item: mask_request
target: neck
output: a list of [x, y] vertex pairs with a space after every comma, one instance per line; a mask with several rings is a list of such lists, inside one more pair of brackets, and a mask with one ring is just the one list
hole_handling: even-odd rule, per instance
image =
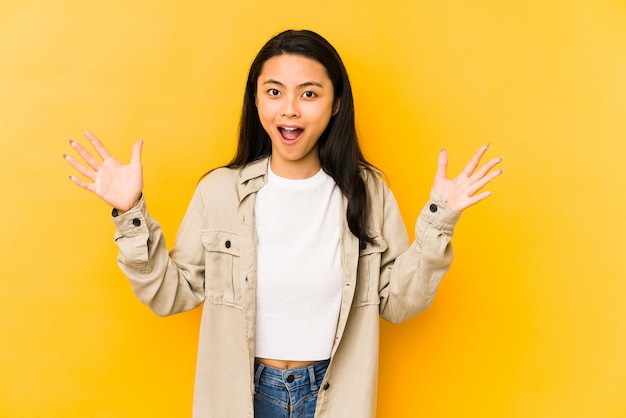
[[273, 173], [280, 177], [291, 179], [304, 179], [312, 177], [320, 171], [321, 167], [319, 161], [306, 161], [291, 162], [287, 164], [278, 162], [274, 159], [270, 159], [270, 166]]

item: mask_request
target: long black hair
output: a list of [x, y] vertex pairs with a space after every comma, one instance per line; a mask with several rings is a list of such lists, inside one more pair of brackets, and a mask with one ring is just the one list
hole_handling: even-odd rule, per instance
[[258, 114], [256, 103], [257, 82], [266, 61], [273, 57], [285, 54], [300, 55], [314, 60], [323, 65], [333, 85], [334, 93], [334, 103], [339, 105], [338, 110], [330, 120], [328, 125], [318, 141], [319, 159], [323, 170], [332, 177], [341, 191], [348, 199], [347, 222], [351, 232], [362, 241], [373, 242], [367, 231], [367, 222], [370, 212], [367, 191], [363, 176], [363, 170], [373, 173], [375, 168], [365, 159], [359, 146], [355, 123], [354, 105], [351, 87], [345, 67], [335, 48], [325, 39], [317, 33], [307, 30], [287, 30], [270, 39], [259, 51], [250, 68], [245, 90], [242, 114], [239, 126], [239, 136], [236, 154], [226, 167], [238, 168], [258, 159], [271, 155], [271, 142], [269, 136], [262, 126]]

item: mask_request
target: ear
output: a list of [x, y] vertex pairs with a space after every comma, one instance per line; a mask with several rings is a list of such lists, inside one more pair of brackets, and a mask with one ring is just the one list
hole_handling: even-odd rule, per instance
[[333, 106], [332, 116], [335, 116], [338, 112], [340, 108], [341, 100], [340, 98], [337, 98]]

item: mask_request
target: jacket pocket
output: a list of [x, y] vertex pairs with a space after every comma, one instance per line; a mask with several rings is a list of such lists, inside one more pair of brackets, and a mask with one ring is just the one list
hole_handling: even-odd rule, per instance
[[206, 298], [210, 303], [227, 305], [236, 307], [241, 309], [241, 291], [239, 283], [240, 269], [240, 245], [239, 236], [235, 233], [226, 231], [214, 230], [210, 230], [202, 232], [202, 242], [205, 249], [205, 290]]
[[389, 247], [381, 234], [374, 236], [374, 244], [361, 242], [360, 245], [359, 259], [357, 271], [357, 280], [354, 301], [354, 306], [359, 306], [375, 304], [379, 304], [380, 300], [378, 292], [382, 253]]

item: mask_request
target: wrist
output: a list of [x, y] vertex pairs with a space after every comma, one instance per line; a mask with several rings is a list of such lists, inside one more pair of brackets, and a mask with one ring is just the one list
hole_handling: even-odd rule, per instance
[[134, 208], [138, 206], [141, 200], [142, 196], [142, 194], [140, 194], [139, 198], [138, 198], [134, 201], [132, 205], [130, 205], [127, 209], [113, 208], [112, 212], [112, 216], [115, 217], [122, 215]]

